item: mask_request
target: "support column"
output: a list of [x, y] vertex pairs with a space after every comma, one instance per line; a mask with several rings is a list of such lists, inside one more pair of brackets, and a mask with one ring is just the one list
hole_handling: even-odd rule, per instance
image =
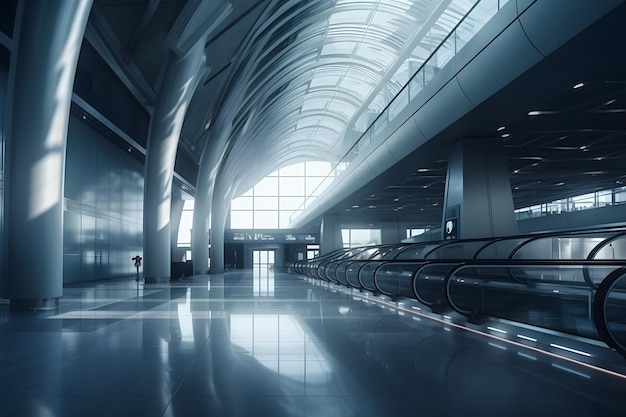
[[232, 185], [229, 187], [223, 181], [217, 180], [215, 184], [212, 203], [211, 222], [211, 227], [210, 274], [224, 274], [224, 236], [227, 214], [234, 191]]
[[336, 215], [324, 215], [320, 227], [320, 255], [324, 255], [338, 249], [342, 248], [343, 244], [340, 227], [340, 223]]
[[169, 282], [171, 263], [170, 232], [170, 217], [172, 181], [179, 138], [187, 108], [203, 73], [205, 61], [203, 38], [191, 48], [187, 54], [181, 57], [171, 53], [170, 58], [151, 120], [148, 141], [145, 174], [144, 209], [144, 275], [146, 283]]
[[194, 274], [209, 274], [209, 269], [208, 265], [209, 253], [208, 247], [209, 243], [209, 237], [213, 183], [208, 172], [208, 165], [204, 161], [207, 153], [203, 152], [203, 156], [201, 160], [197, 182], [196, 190], [196, 197], [194, 205], [192, 236], [192, 255]]
[[63, 209], [66, 144], [73, 83], [79, 54], [92, 0], [66, 0], [62, 1], [20, 1], [21, 21], [17, 22], [16, 48], [11, 58], [11, 128], [9, 135], [6, 172], [8, 178], [7, 197], [5, 202], [7, 233], [7, 267], [8, 291], [12, 310], [29, 310], [55, 307], [63, 290]]
[[503, 142], [499, 139], [471, 138], [455, 143], [450, 152], [447, 175], [442, 224], [443, 239], [464, 239], [505, 236], [518, 234], [518, 227], [515, 216], [511, 189]]
[[381, 234], [381, 244], [392, 244], [401, 243], [399, 242], [407, 236], [404, 235], [406, 228], [401, 227], [400, 222], [396, 220], [396, 222], [380, 222]]

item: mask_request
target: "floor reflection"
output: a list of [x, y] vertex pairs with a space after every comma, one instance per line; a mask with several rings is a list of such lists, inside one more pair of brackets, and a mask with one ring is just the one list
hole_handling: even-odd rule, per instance
[[123, 415], [179, 417], [200, 415], [273, 417], [310, 416], [413, 416], [417, 412], [444, 416], [494, 414], [512, 416], [556, 414], [572, 416], [615, 416], [626, 412], [621, 405], [626, 382], [532, 351], [466, 332], [437, 320], [400, 314], [398, 310], [266, 268], [229, 273], [141, 287], [138, 294], [133, 280], [67, 288], [58, 311], [40, 315], [0, 313], [0, 416], [62, 417]]

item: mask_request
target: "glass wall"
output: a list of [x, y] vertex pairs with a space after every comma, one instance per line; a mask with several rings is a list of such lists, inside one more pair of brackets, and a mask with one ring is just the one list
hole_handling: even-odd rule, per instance
[[565, 212], [579, 211], [584, 210], [603, 207], [611, 205], [626, 203], [626, 187], [617, 188], [588, 193], [576, 196], [521, 208], [515, 210], [516, 220], [538, 217]]
[[303, 210], [306, 197], [313, 195], [318, 195], [326, 188], [322, 183], [331, 170], [331, 163], [321, 161], [307, 161], [282, 168], [270, 174], [241, 196], [232, 200], [230, 229], [283, 229], [289, 227], [290, 218], [296, 210]]
[[191, 233], [192, 229], [193, 221], [194, 200], [185, 200], [178, 230], [177, 247], [191, 247]]
[[366, 246], [380, 245], [382, 242], [380, 229], [341, 229], [343, 245], [344, 248], [350, 248]]

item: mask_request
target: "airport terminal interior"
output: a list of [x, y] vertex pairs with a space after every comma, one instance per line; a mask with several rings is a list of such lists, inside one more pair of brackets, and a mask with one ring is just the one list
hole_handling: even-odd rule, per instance
[[0, 0], [0, 417], [143, 416], [485, 416], [626, 416], [626, 53], [626, 3], [622, 0]]

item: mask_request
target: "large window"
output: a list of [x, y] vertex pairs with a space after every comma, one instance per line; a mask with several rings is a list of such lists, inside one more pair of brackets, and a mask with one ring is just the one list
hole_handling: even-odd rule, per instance
[[566, 212], [578, 211], [626, 203], [626, 187], [620, 187], [618, 188], [603, 190], [571, 197], [526, 207], [516, 209], [515, 212], [517, 220], [538, 217]]
[[283, 229], [289, 227], [290, 218], [295, 212], [303, 210], [306, 197], [319, 194], [327, 183], [322, 184], [323, 179], [331, 172], [330, 162], [314, 161], [295, 164], [278, 170], [263, 179], [249, 191], [231, 202], [231, 229]]
[[343, 245], [344, 248], [351, 248], [365, 246], [370, 246], [377, 245], [381, 244], [381, 229], [341, 229]]
[[191, 233], [193, 221], [194, 200], [185, 200], [178, 230], [177, 247], [191, 247]]

